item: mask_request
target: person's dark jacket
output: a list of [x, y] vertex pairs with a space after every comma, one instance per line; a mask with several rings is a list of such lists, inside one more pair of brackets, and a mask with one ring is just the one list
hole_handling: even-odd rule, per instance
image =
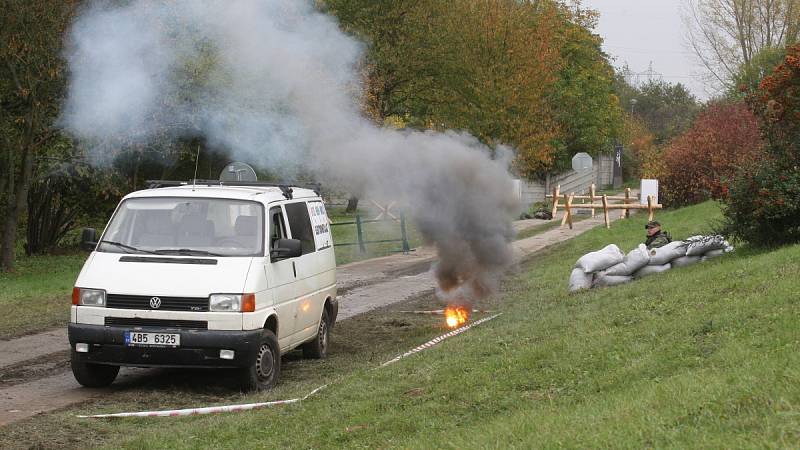
[[647, 249], [649, 249], [661, 247], [671, 242], [672, 241], [671, 237], [669, 233], [664, 231], [660, 231], [652, 236], [648, 236], [645, 242]]

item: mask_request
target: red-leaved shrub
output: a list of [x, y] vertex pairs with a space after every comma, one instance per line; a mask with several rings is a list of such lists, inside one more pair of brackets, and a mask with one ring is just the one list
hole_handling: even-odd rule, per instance
[[749, 104], [760, 120], [762, 130], [767, 142], [766, 150], [767, 156], [755, 166], [739, 173], [730, 185], [730, 190], [724, 210], [726, 234], [757, 246], [775, 246], [800, 242], [800, 43], [787, 48], [784, 62], [761, 81], [758, 90], [748, 97]]
[[720, 102], [710, 104], [696, 119], [688, 131], [676, 138], [667, 146], [663, 154], [664, 171], [661, 175], [661, 201], [668, 206], [678, 206], [700, 202], [709, 198], [722, 199], [727, 198], [729, 182], [740, 168], [749, 166], [764, 157], [764, 145], [761, 138], [757, 119], [744, 103], [727, 103]]

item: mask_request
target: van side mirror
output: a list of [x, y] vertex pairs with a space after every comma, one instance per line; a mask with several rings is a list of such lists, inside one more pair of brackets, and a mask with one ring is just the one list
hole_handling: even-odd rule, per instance
[[279, 239], [274, 243], [274, 247], [270, 250], [270, 257], [272, 262], [295, 257], [298, 257], [302, 255], [302, 248], [301, 241], [296, 239]]
[[93, 228], [84, 228], [82, 231], [80, 247], [84, 250], [90, 252], [94, 250], [97, 245], [97, 231]]

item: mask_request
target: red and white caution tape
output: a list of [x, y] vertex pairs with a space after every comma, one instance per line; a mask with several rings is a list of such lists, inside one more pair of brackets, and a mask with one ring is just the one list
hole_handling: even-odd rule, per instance
[[79, 415], [78, 418], [111, 418], [134, 417], [172, 417], [210, 414], [215, 413], [234, 412], [250, 410], [300, 402], [315, 394], [328, 386], [327, 384], [314, 389], [305, 396], [291, 399], [266, 402], [244, 404], [182, 409], [171, 410], [131, 412], [107, 414], [87, 415]]
[[[327, 384], [314, 389], [305, 396], [291, 399], [266, 402], [244, 404], [170, 410], [131, 412], [90, 415], [79, 415], [78, 418], [112, 418], [135, 417], [173, 417], [243, 411], [294, 403], [296, 403], [306, 399], [327, 387]], [[384, 367], [412, 355], [434, 346], [448, 338], [462, 333], [476, 326], [500, 316], [502, 312], [492, 316], [481, 319], [437, 337], [382, 364], [376, 368]]]
[[380, 367], [384, 367], [412, 355], [427, 349], [436, 345], [448, 338], [462, 333], [473, 327], [494, 319], [503, 313], [499, 313], [492, 316], [484, 318], [461, 327], [445, 334], [437, 337], [425, 343], [394, 358], [381, 364]]
[[[399, 313], [412, 314], [422, 314], [439, 315], [443, 315], [445, 312], [444, 308], [439, 310], [406, 310], [398, 311]], [[473, 309], [471, 313], [491, 313], [495, 311], [489, 310], [483, 310]]]

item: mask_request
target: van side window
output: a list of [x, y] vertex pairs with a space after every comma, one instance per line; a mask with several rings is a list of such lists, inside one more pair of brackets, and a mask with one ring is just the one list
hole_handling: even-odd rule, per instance
[[269, 240], [270, 249], [275, 248], [275, 242], [279, 239], [285, 239], [287, 235], [284, 224], [282, 209], [279, 207], [272, 207], [269, 212], [270, 222], [270, 242]]
[[303, 254], [311, 253], [316, 250], [314, 238], [307, 206], [305, 202], [298, 202], [285, 205], [287, 213], [289, 225], [293, 238], [301, 241]]

